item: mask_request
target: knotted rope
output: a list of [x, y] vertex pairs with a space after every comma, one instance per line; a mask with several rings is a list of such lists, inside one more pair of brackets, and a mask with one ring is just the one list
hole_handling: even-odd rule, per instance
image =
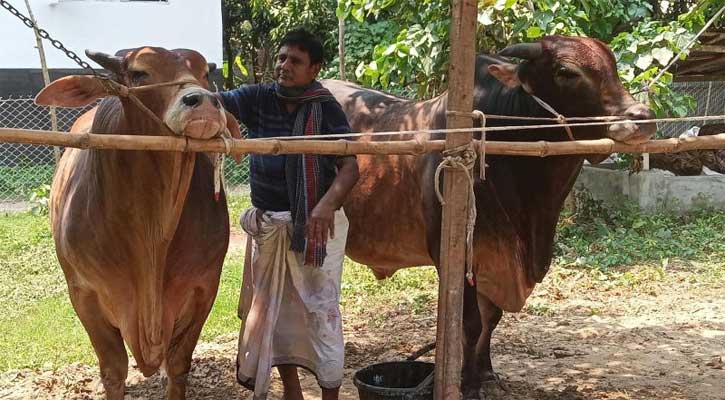
[[568, 136], [571, 141], [575, 141], [572, 131], [570, 127], [566, 118], [562, 114], [558, 113], [555, 109], [538, 97], [532, 94], [529, 94], [536, 102], [546, 110], [556, 117], [557, 122], [563, 126]]
[[224, 188], [226, 193], [226, 189], [223, 170], [224, 166], [225, 155], [228, 156], [231, 151], [231, 144], [232, 136], [228, 129], [225, 129], [217, 136], [222, 139], [225, 147], [225, 153], [213, 153], [212, 161], [214, 174], [214, 197], [215, 201], [219, 201], [221, 188]]
[[474, 181], [472, 171], [477, 155], [472, 142], [442, 151], [443, 159], [436, 169], [435, 176], [435, 190], [439, 201], [443, 207], [446, 203], [440, 191], [440, 174], [443, 169], [460, 169], [465, 173], [469, 183], [468, 210], [468, 216], [466, 228], [466, 278], [470, 286], [475, 286], [473, 271], [473, 236], [477, 214], [475, 201], [474, 186]]

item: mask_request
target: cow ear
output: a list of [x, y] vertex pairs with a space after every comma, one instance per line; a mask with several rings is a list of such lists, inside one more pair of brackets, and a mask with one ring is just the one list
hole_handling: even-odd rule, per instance
[[78, 75], [64, 77], [57, 80], [45, 87], [35, 98], [35, 104], [43, 106], [47, 106], [68, 107], [72, 108], [85, 106], [100, 98], [105, 97], [108, 93], [102, 83], [96, 78], [92, 76]]
[[488, 66], [488, 72], [498, 80], [504, 85], [510, 88], [514, 88], [520, 86], [521, 82], [518, 77], [517, 72], [517, 65], [508, 63], [503, 63], [499, 64], [492, 64]]

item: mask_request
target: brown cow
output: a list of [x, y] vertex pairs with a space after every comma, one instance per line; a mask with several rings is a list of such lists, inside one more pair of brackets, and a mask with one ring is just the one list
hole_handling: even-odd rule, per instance
[[[128, 345], [142, 373], [149, 377], [163, 365], [168, 377], [167, 396], [171, 399], [183, 399], [193, 350], [216, 295], [222, 264], [228, 247], [229, 227], [226, 199], [222, 194], [218, 202], [214, 200], [212, 163], [205, 154], [167, 152], [69, 149], [63, 155], [53, 182], [51, 194], [51, 220], [57, 255], [66, 278], [72, 303], [89, 336], [98, 358], [102, 382], [108, 399], [123, 399], [128, 360], [124, 342]], [[176, 134], [197, 138], [211, 138], [227, 128], [238, 136], [238, 126], [233, 118], [226, 115], [208, 89], [208, 66], [203, 57], [195, 51], [144, 47], [119, 52], [123, 57], [96, 53], [87, 53], [93, 60], [114, 73], [114, 80], [130, 87], [185, 80], [184, 84], [160, 87], [138, 93], [139, 100]], [[88, 131], [99, 134], [139, 134], [164, 135], [169, 133], [131, 101], [111, 96], [97, 78], [90, 76], [69, 76], [53, 82], [35, 97], [38, 104], [72, 107], [85, 105], [104, 97], [100, 105], [77, 121], [71, 132]]]
[[[559, 213], [581, 167], [584, 156], [530, 157], [487, 156], [487, 180], [475, 180], [477, 217], [474, 234], [474, 259], [475, 289], [466, 285], [464, 296], [464, 349], [463, 390], [466, 397], [478, 398], [482, 380], [495, 379], [490, 357], [490, 337], [502, 315], [502, 310], [519, 312], [537, 282], [541, 282], [551, 262], [555, 229]], [[475, 108], [489, 114], [541, 117], [551, 117], [528, 93], [535, 94], [566, 116], [624, 116], [635, 119], [651, 118], [653, 114], [649, 108], [635, 101], [620, 83], [613, 54], [602, 42], [587, 38], [568, 38], [555, 36], [543, 38], [539, 43], [515, 45], [504, 50], [501, 55], [526, 59], [522, 64], [512, 64], [503, 59], [483, 56], [477, 57], [474, 93]], [[434, 194], [434, 173], [441, 160], [440, 153], [424, 156], [359, 156], [360, 179], [345, 205], [350, 224], [347, 253], [352, 259], [372, 267], [378, 277], [390, 276], [397, 269], [410, 266], [439, 265], [441, 208]], [[325, 81], [324, 85], [333, 92], [343, 107], [354, 130], [362, 132], [445, 128], [447, 94], [422, 102], [414, 102], [340, 81]], [[573, 129], [577, 139], [608, 137], [629, 143], [646, 141], [654, 132], [656, 126], [619, 123], [608, 127]], [[518, 141], [533, 140], [568, 141], [562, 128], [543, 130], [528, 130], [488, 133], [488, 139]], [[489, 120], [488, 125], [521, 125], [528, 121]], [[412, 138], [379, 136], [369, 140], [394, 140]], [[421, 140], [440, 139], [440, 135], [419, 134]]]

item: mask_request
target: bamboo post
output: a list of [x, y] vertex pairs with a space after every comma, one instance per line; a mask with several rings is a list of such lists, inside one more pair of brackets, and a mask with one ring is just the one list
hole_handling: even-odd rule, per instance
[[[442, 216], [439, 271], [440, 276], [438, 309], [435, 383], [434, 400], [448, 400], [461, 399], [460, 382], [462, 362], [462, 323], [463, 297], [466, 251], [466, 223], [468, 219], [468, 201], [470, 186], [465, 171], [458, 169], [446, 169], [443, 182], [445, 205], [443, 205]], [[471, 114], [473, 103], [473, 93], [470, 89], [474, 84], [475, 47], [474, 36], [476, 30], [477, 2], [473, 0], [454, 0], [452, 4], [452, 16], [450, 32], [450, 49], [448, 111]], [[471, 142], [472, 132], [446, 135], [445, 149], [453, 149]], [[447, 117], [447, 128], [472, 128], [472, 119], [468, 116], [452, 114]]]
[[[50, 80], [42, 39], [39, 34], [37, 21], [35, 19], [28, 0], [25, 1], [29, 19], [33, 22], [37, 47], [39, 54], [43, 79], [46, 86], [50, 84]], [[56, 107], [51, 106], [49, 109], [49, 113], [51, 124], [51, 128], [54, 132], [58, 130]], [[53, 149], [54, 153], [54, 159], [57, 167], [60, 157], [60, 148], [55, 145]]]

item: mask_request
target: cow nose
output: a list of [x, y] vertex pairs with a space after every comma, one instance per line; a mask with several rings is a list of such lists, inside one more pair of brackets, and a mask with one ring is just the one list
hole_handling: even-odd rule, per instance
[[197, 106], [201, 103], [202, 99], [202, 97], [200, 93], [192, 93], [186, 95], [182, 97], [182, 102], [185, 106], [192, 107], [192, 108]]
[[639, 103], [629, 107], [625, 112], [624, 116], [629, 119], [638, 120], [655, 119], [655, 115], [652, 109], [644, 104]]

